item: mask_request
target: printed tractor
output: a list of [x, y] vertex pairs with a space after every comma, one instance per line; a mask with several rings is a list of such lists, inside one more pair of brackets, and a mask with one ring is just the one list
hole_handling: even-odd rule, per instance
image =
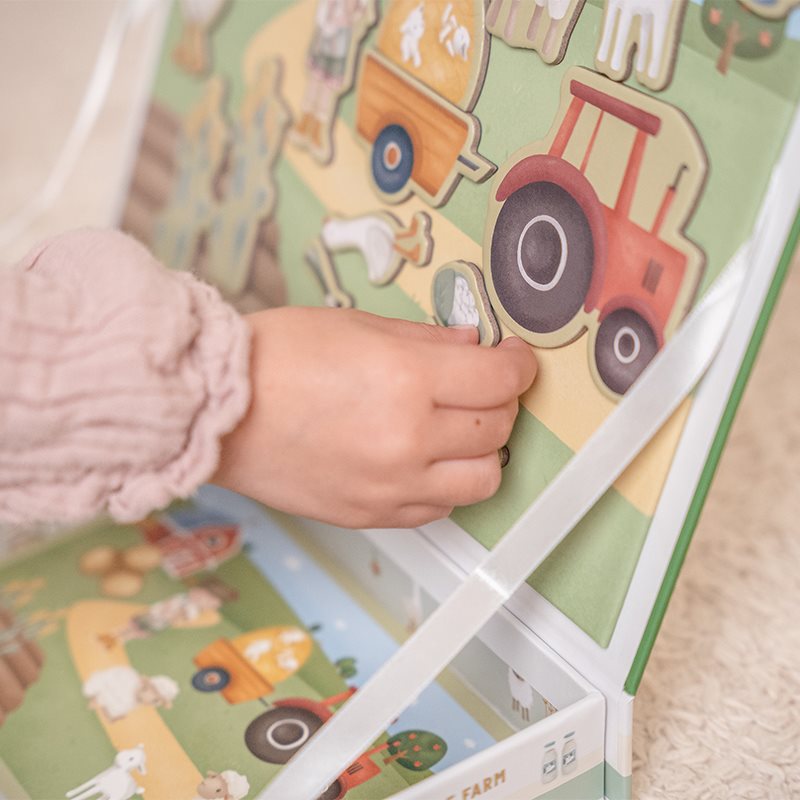
[[[499, 181], [492, 199], [499, 207], [495, 223], [487, 228], [488, 282], [494, 308], [503, 310], [513, 331], [536, 346], [552, 347], [568, 344], [590, 327], [590, 314], [598, 315], [590, 339], [590, 364], [601, 385], [614, 396], [623, 395], [654, 356], [687, 310], [702, 274], [702, 253], [679, 235], [671, 237], [684, 245], [685, 253], [666, 241], [663, 230], [681, 179], [690, 166], [680, 162], [673, 183], [664, 192], [650, 229], [642, 228], [629, 217], [648, 141], [661, 131], [662, 118], [578, 80], [570, 80], [571, 100], [547, 153], [532, 154], [517, 161]], [[636, 129], [614, 206], [603, 204], [585, 174], [591, 157], [604, 158], [594, 151], [600, 129], [608, 115]], [[587, 105], [600, 111], [584, 152], [570, 158], [581, 161], [578, 167], [563, 157]]]
[[[333, 709], [348, 699], [355, 692], [354, 688], [321, 700], [299, 697], [284, 698], [269, 702], [264, 698], [273, 692], [276, 683], [287, 678], [305, 663], [313, 645], [309, 635], [295, 627], [277, 627], [256, 630], [230, 640], [218, 639], [195, 656], [194, 662], [200, 668], [191, 681], [194, 688], [203, 692], [219, 692], [232, 705], [256, 699], [267, 708], [246, 727], [244, 737], [246, 746], [255, 757], [270, 764], [285, 764], [322, 726], [333, 714]], [[372, 760], [375, 754], [385, 751], [390, 754], [384, 761], [394, 761], [412, 771], [427, 770], [447, 753], [446, 743], [434, 734], [421, 730], [396, 733], [390, 740], [367, 751], [348, 767], [316, 800], [341, 800], [347, 792], [380, 774], [381, 768]]]
[[[342, 693], [319, 701], [296, 697], [275, 701], [272, 707], [251, 722], [245, 733], [245, 741], [249, 750], [261, 760], [274, 764], [285, 764], [333, 715], [332, 708], [347, 700], [356, 690], [352, 688]], [[383, 763], [395, 761], [406, 769], [417, 772], [427, 770], [443, 758], [447, 750], [447, 744], [438, 735], [422, 730], [410, 730], [391, 735], [386, 742], [369, 749], [343, 771], [337, 778], [316, 800], [341, 800], [350, 790], [367, 782], [381, 773], [381, 769], [372, 759], [377, 753], [389, 753]]]

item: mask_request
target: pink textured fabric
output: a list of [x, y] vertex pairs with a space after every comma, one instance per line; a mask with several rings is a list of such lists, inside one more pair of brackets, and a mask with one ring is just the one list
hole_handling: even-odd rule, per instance
[[0, 520], [26, 523], [42, 519], [74, 522], [107, 511], [119, 521], [133, 521], [179, 497], [187, 496], [214, 473], [219, 459], [219, 439], [241, 419], [249, 404], [249, 338], [246, 324], [215, 290], [187, 274], [165, 270], [141, 244], [118, 231], [82, 230], [58, 236], [37, 247], [14, 268], [0, 270]]

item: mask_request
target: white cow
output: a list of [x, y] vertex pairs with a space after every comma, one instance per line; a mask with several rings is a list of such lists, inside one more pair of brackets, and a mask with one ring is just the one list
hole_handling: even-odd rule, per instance
[[665, 51], [670, 35], [670, 22], [677, 24], [681, 14], [672, 12], [678, 4], [685, 4], [686, 0], [606, 0], [606, 7], [603, 30], [596, 58], [599, 65], [608, 67], [612, 73], [619, 73], [624, 69], [629, 47], [628, 39], [634, 21], [639, 18], [636, 67], [637, 72], [653, 81], [657, 80], [663, 71], [664, 59], [671, 55]]

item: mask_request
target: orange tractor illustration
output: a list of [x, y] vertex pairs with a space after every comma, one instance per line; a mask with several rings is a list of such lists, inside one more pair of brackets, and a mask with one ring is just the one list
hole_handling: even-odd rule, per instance
[[[194, 662], [200, 668], [191, 679], [193, 687], [202, 692], [220, 692], [227, 702], [236, 704], [256, 699], [267, 708], [247, 726], [244, 736], [246, 746], [254, 756], [270, 764], [285, 764], [322, 726], [333, 714], [333, 709], [353, 695], [354, 688], [321, 700], [298, 697], [283, 698], [270, 703], [263, 698], [273, 692], [275, 684], [289, 677], [303, 665], [312, 652], [313, 642], [307, 632], [292, 626], [279, 626], [255, 630], [234, 638], [215, 640], [194, 657]], [[394, 761], [413, 772], [427, 770], [445, 755], [447, 747], [443, 739], [428, 731], [412, 730], [394, 734], [387, 741], [368, 750], [349, 766], [316, 800], [341, 800], [347, 792], [380, 774], [381, 769], [372, 759], [378, 752], [389, 752], [383, 763]]]
[[[487, 283], [493, 306], [513, 331], [537, 347], [565, 346], [589, 329], [590, 365], [597, 384], [614, 397], [625, 393], [682, 319], [694, 298], [704, 267], [704, 253], [681, 233], [702, 189], [706, 166], [702, 145], [687, 120], [673, 108], [624, 86], [618, 86], [586, 70], [576, 69], [567, 74], [559, 124], [547, 141], [523, 150], [511, 158], [493, 185], [484, 247]], [[645, 205], [653, 217], [647, 228], [630, 218], [636, 204]], [[590, 173], [606, 198], [616, 190], [616, 202], [604, 203], [586, 173]], [[612, 172], [625, 159], [621, 177]], [[653, 148], [653, 156], [647, 164], [648, 147]]]
[[421, 3], [417, 0], [394, 0], [385, 7], [376, 46], [366, 51], [361, 60], [358, 81], [356, 121], [356, 132], [371, 151], [371, 174], [375, 188], [386, 202], [399, 203], [413, 191], [435, 207], [443, 204], [462, 175], [478, 183], [490, 175], [495, 167], [476, 152], [480, 136], [480, 123], [470, 112], [476, 101], [483, 82], [488, 52], [487, 34], [484, 29], [484, 0]]

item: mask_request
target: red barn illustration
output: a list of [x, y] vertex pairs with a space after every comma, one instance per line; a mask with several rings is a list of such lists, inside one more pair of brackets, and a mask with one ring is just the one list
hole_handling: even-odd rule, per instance
[[199, 572], [212, 570], [241, 551], [241, 535], [238, 525], [221, 518], [211, 517], [183, 511], [148, 518], [139, 524], [145, 540], [157, 547], [162, 555], [161, 567], [173, 579], [182, 579]]

